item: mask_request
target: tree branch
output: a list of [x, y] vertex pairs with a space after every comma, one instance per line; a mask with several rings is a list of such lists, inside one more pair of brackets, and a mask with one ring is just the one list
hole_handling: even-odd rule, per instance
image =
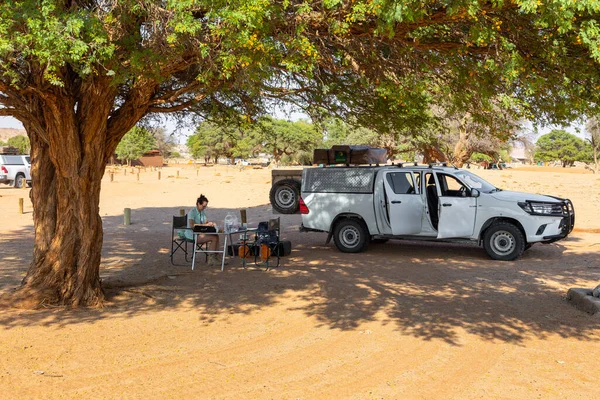
[[163, 107], [149, 107], [148, 110], [149, 113], [167, 113], [180, 111], [184, 110], [188, 108], [198, 101], [200, 101], [201, 100], [197, 100], [193, 99], [195, 100], [190, 100], [180, 104], [171, 106]]

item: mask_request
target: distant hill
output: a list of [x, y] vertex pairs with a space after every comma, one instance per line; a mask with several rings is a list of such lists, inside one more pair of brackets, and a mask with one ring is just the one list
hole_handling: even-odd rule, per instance
[[26, 131], [23, 129], [7, 128], [0, 128], [0, 141], [2, 141], [6, 142], [9, 138], [20, 135], [27, 136]]

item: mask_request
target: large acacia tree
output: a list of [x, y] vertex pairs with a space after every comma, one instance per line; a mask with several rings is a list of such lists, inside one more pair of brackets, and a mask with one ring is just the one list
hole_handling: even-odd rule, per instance
[[284, 99], [317, 112], [353, 113], [360, 121], [380, 129], [418, 127], [438, 98], [450, 99], [458, 107], [466, 110], [475, 96], [484, 111], [500, 93], [512, 97], [517, 112], [550, 120], [573, 117], [598, 103], [600, 81], [597, 1], [537, 0], [486, 1], [334, 0], [5, 0], [0, 3], [0, 115], [15, 117], [23, 123], [31, 140], [35, 237], [33, 260], [17, 294], [38, 304], [93, 305], [103, 300], [99, 271], [103, 229], [98, 211], [100, 185], [106, 164], [123, 135], [148, 114], [189, 111], [225, 118], [233, 112], [251, 117], [264, 111], [264, 98]]

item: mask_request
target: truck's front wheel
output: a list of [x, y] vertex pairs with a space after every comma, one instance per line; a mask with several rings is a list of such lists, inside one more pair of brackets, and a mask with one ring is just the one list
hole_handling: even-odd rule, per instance
[[337, 223], [335, 227], [333, 236], [335, 245], [341, 252], [350, 253], [357, 253], [362, 251], [367, 247], [369, 240], [369, 235], [363, 223], [355, 219], [346, 218]]
[[492, 224], [485, 232], [483, 241], [484, 247], [487, 253], [492, 259], [506, 261], [511, 261], [516, 259], [521, 256], [525, 249], [525, 240], [523, 234], [519, 228], [510, 222], [499, 221]]
[[276, 211], [283, 214], [292, 214], [298, 211], [299, 207], [300, 187], [299, 183], [292, 179], [287, 179], [276, 183], [272, 188], [270, 192], [270, 201], [273, 208]]

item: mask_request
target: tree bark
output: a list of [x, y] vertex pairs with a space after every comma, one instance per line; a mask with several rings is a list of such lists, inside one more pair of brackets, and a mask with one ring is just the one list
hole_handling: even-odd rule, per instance
[[[69, 88], [59, 93], [45, 93], [29, 103], [32, 121], [22, 120], [32, 144], [31, 162], [32, 188], [30, 195], [34, 210], [33, 218], [35, 231], [33, 259], [20, 287], [15, 293], [16, 305], [29, 308], [47, 305], [78, 306], [94, 306], [100, 304], [104, 298], [99, 272], [103, 235], [99, 206], [101, 182], [107, 163], [120, 138], [108, 137], [108, 119], [115, 94], [114, 90], [101, 79], [97, 79], [87, 86], [83, 85], [80, 96], [65, 95]], [[137, 114], [132, 114], [128, 123], [122, 122], [124, 127], [128, 125], [132, 127], [139, 119]], [[74, 98], [82, 99], [75, 103]]]
[[423, 164], [427, 164], [435, 162], [442, 162], [447, 161], [446, 156], [436, 147], [432, 145], [427, 145], [429, 146], [424, 146], [422, 150], [423, 154]]
[[472, 154], [472, 152], [469, 148], [468, 138], [468, 134], [467, 130], [460, 126], [459, 131], [459, 138], [455, 146], [453, 154], [453, 162], [456, 167], [460, 168], [468, 161]]

